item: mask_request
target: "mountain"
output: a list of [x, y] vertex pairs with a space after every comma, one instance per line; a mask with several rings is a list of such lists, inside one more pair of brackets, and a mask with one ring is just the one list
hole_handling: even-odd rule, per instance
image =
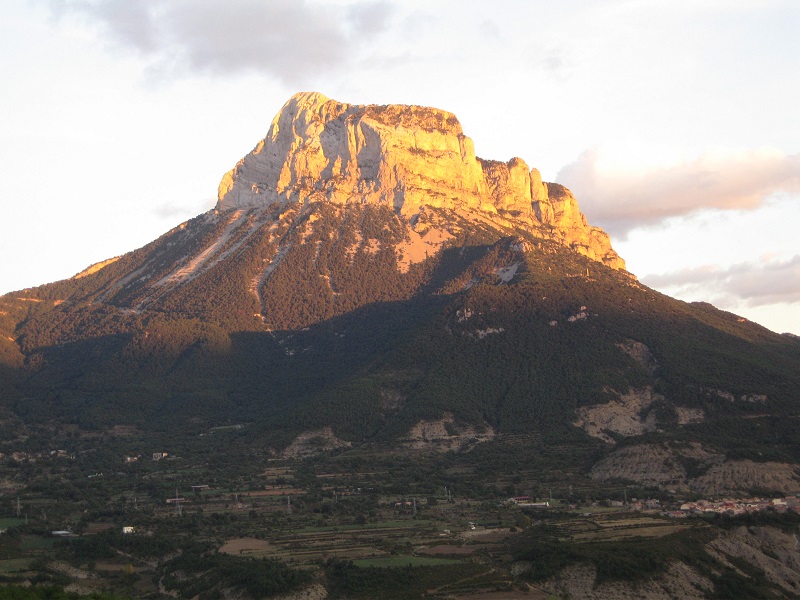
[[686, 304], [649, 289], [628, 272], [604, 231], [588, 224], [570, 190], [545, 181], [519, 157], [503, 162], [479, 159], [454, 114], [418, 106], [366, 106], [342, 104], [315, 92], [293, 95], [274, 119], [265, 138], [221, 180], [216, 208], [176, 227], [145, 247], [90, 267], [73, 278], [0, 297], [0, 389], [4, 427], [10, 431], [56, 423], [103, 431], [120, 425], [191, 435], [215, 426], [251, 422], [252, 441], [292, 456], [362, 444], [408, 449], [469, 450], [527, 436], [540, 446], [562, 448], [561, 463], [595, 481], [627, 480], [658, 489], [741, 494], [760, 489], [799, 493], [800, 342], [705, 304]]

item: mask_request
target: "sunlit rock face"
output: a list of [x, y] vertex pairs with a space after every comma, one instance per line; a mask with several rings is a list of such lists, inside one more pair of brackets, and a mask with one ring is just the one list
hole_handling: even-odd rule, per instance
[[531, 175], [528, 167], [522, 159], [514, 158], [507, 163], [495, 161], [480, 160], [492, 205], [497, 209], [517, 212], [523, 215], [530, 215], [532, 211], [531, 184]]
[[536, 231], [543, 237], [557, 239], [579, 252], [615, 268], [624, 268], [624, 262], [615, 253], [605, 232], [588, 225], [571, 193], [560, 185], [543, 183], [539, 172], [517, 157], [505, 163], [476, 158], [472, 140], [464, 134], [456, 115], [436, 108], [399, 105], [353, 105], [341, 103], [314, 92], [302, 92], [291, 97], [272, 122], [266, 137], [223, 178], [219, 187], [217, 210], [250, 209], [280, 204], [326, 201], [338, 204], [378, 204], [390, 207], [401, 217], [409, 219], [425, 207], [455, 210], [468, 214], [502, 219], [504, 224]]
[[387, 204], [405, 215], [417, 212], [422, 205], [440, 206], [462, 204], [478, 208], [485, 193], [485, 182], [470, 139], [465, 136], [455, 115], [442, 110], [412, 106], [362, 106], [339, 103], [317, 93], [300, 93], [292, 97], [275, 118], [265, 139], [222, 180], [219, 192], [219, 208], [245, 208], [283, 201], [326, 200], [337, 203], [357, 202]]

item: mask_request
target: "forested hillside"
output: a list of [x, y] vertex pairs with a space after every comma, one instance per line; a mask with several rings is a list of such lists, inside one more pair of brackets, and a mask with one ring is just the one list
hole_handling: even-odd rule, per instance
[[[179, 426], [209, 425], [255, 420], [290, 433], [329, 425], [343, 439], [388, 441], [403, 436], [415, 423], [451, 414], [464, 423], [508, 433], [535, 430], [571, 437], [587, 435], [574, 425], [579, 408], [607, 403], [635, 390], [649, 389], [654, 400], [640, 410], [642, 423], [652, 411], [650, 436], [719, 426], [737, 431], [736, 416], [794, 416], [800, 380], [800, 344], [707, 305], [682, 303], [647, 288], [623, 271], [614, 270], [549, 241], [473, 224], [447, 211], [429, 211], [425, 217], [454, 233], [446, 248], [403, 271], [397, 268], [397, 249], [406, 237], [399, 218], [386, 209], [372, 206], [343, 208], [324, 205], [306, 207], [304, 216], [292, 220], [280, 215], [245, 224], [252, 239], [186, 284], [170, 288], [144, 284], [164, 279], [170, 268], [158, 268], [142, 280], [129, 276], [143, 265], [161, 264], [163, 254], [186, 252], [178, 246], [188, 230], [207, 231], [209, 217], [202, 217], [91, 275], [4, 296], [4, 406], [28, 422], [58, 419], [94, 429], [121, 423], [158, 428]], [[268, 280], [254, 281], [255, 265], [263, 266], [266, 256], [274, 256]], [[679, 412], [699, 410], [697, 423], [680, 423]], [[268, 239], [259, 237], [261, 229], [274, 230]], [[646, 360], [630, 349], [643, 348]]]

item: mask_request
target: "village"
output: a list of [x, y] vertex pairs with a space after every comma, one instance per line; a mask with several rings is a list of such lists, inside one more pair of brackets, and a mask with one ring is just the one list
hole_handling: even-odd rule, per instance
[[787, 497], [769, 499], [756, 497], [743, 499], [700, 500], [682, 503], [678, 510], [668, 512], [666, 515], [679, 518], [712, 514], [717, 514], [731, 516], [737, 516], [767, 511], [774, 511], [780, 513], [785, 513], [790, 510], [800, 513], [800, 499], [796, 496], [785, 496]]
[[[646, 499], [629, 498], [625, 492], [623, 500], [610, 498], [581, 502], [576, 502], [564, 499], [554, 499], [551, 493], [549, 498], [541, 499], [528, 495], [521, 495], [508, 498], [505, 505], [522, 509], [553, 510], [615, 509], [621, 512], [631, 511], [681, 519], [685, 518], [712, 515], [738, 516], [768, 511], [783, 513], [790, 511], [800, 513], [800, 495], [777, 497], [717, 498], [700, 498], [691, 500], [650, 498]], [[62, 449], [37, 452], [13, 451], [6, 454], [0, 453], [0, 460], [7, 460], [20, 464], [57, 459], [75, 459], [77, 454]], [[270, 485], [269, 496], [281, 496], [283, 487], [286, 496], [303, 495], [304, 491], [292, 485], [280, 485], [284, 479], [279, 478]], [[178, 458], [167, 451], [151, 452], [144, 456], [156, 462]], [[392, 503], [395, 508], [404, 509], [416, 506], [417, 498], [405, 498]], [[334, 487], [327, 486], [332, 493], [340, 496], [358, 494], [362, 492], [361, 488], [343, 488], [333, 491]], [[129, 464], [138, 462], [143, 459], [143, 454], [122, 455], [122, 463]], [[205, 483], [190, 486], [194, 496], [200, 492], [211, 492], [211, 487]], [[176, 489], [176, 495], [165, 499], [167, 504], [181, 504], [190, 502], [187, 498], [179, 497]], [[102, 473], [95, 472], [86, 476], [90, 478], [102, 476]], [[237, 493], [233, 506], [242, 506]], [[451, 499], [446, 490], [445, 497]]]
[[58, 442], [5, 446], [0, 468], [6, 487], [0, 495], [0, 534], [7, 550], [0, 562], [0, 575], [20, 581], [37, 577], [73, 578], [91, 590], [111, 585], [131, 595], [160, 594], [160, 583], [179, 595], [189, 583], [173, 576], [188, 566], [173, 558], [179, 547], [190, 553], [204, 549], [220, 567], [235, 559], [246, 566], [266, 559], [303, 572], [322, 573], [333, 581], [342, 566], [378, 577], [412, 565], [434, 581], [425, 588], [451, 593], [461, 589], [447, 587], [450, 578], [477, 586], [506, 589], [520, 584], [507, 557], [520, 555], [531, 541], [589, 555], [604, 544], [634, 555], [664, 539], [681, 541], [673, 547], [700, 548], [723, 521], [746, 524], [755, 519], [793, 523], [800, 512], [800, 499], [794, 496], [701, 498], [698, 494], [678, 495], [619, 482], [586, 481], [577, 474], [546, 478], [517, 455], [490, 454], [483, 459], [514, 470], [484, 466], [471, 455], [375, 455], [371, 447], [294, 460], [236, 445], [238, 428], [196, 437], [198, 445], [176, 444], [170, 440], [124, 435], [103, 438], [68, 436]]

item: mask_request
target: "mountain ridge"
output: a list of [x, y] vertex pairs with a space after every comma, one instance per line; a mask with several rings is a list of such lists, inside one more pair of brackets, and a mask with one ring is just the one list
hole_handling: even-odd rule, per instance
[[[197, 424], [223, 424], [239, 419], [254, 421], [279, 452], [303, 431], [323, 430], [350, 443], [401, 442], [413, 431], [492, 429], [498, 436], [531, 431], [597, 449], [646, 440], [662, 444], [685, 438], [700, 443], [700, 434], [719, 440], [718, 454], [733, 446], [730, 431], [745, 431], [744, 417], [783, 419], [796, 413], [800, 344], [707, 305], [683, 303], [647, 288], [621, 267], [609, 244], [593, 255], [579, 241], [600, 231], [589, 226], [568, 189], [542, 180], [518, 158], [506, 163], [476, 159], [452, 114], [418, 107], [355, 107], [305, 93], [292, 98], [276, 116], [268, 138], [224, 177], [217, 207], [178, 226], [142, 248], [88, 268], [74, 278], [0, 297], [0, 337], [5, 407], [23, 420], [77, 420], [92, 428], [117, 423], [160, 428], [188, 410]], [[427, 181], [396, 204], [395, 188], [383, 189], [388, 177], [398, 184], [420, 160], [425, 165], [463, 164], [487, 195], [480, 204], [462, 182], [452, 185], [419, 175], [415, 182]], [[760, 433], [736, 457], [800, 460], [800, 448], [788, 439], [765, 454]], [[365, 156], [388, 147], [378, 162], [362, 162], [357, 153], [344, 161], [352, 131], [362, 128]], [[424, 153], [409, 150], [409, 128], [422, 122]], [[276, 172], [259, 168], [270, 155], [281, 167]], [[340, 153], [320, 153], [323, 139]], [[372, 164], [371, 177], [358, 174]], [[437, 143], [443, 157], [431, 155]]]
[[[302, 93], [279, 111], [267, 138], [223, 177], [218, 205], [131, 252], [90, 266], [73, 278], [0, 296], [0, 493], [18, 511], [15, 558], [35, 546], [36, 558], [18, 578], [50, 581], [64, 558], [88, 581], [157, 595], [262, 598], [277, 577], [294, 589], [315, 576], [312, 593], [330, 597], [448, 597], [472, 591], [529, 595], [532, 584], [551, 593], [584, 597], [736, 597], [794, 597], [800, 480], [800, 343], [705, 303], [684, 303], [645, 286], [625, 270], [604, 232], [589, 225], [568, 189], [542, 179], [519, 158], [504, 162], [478, 159], [451, 113], [418, 107], [358, 107]], [[53, 545], [50, 562], [30, 540], [64, 529], [85, 535]], [[349, 560], [376, 556], [389, 568], [358, 567]], [[115, 559], [123, 571], [102, 572]], [[702, 510], [700, 519], [673, 519]]]
[[221, 179], [216, 210], [240, 209], [325, 199], [336, 204], [361, 203], [385, 205], [410, 221], [424, 207], [458, 209], [481, 216], [498, 214], [518, 227], [537, 232], [542, 237], [550, 237], [614, 268], [624, 268], [624, 263], [612, 249], [607, 235], [598, 228], [590, 227], [569, 190], [557, 184], [544, 184], [538, 170], [529, 168], [521, 158], [513, 158], [506, 163], [476, 158], [473, 141], [465, 135], [457, 118], [452, 113], [427, 107], [396, 105], [350, 105], [331, 100], [317, 92], [294, 94], [275, 117], [265, 138]]

